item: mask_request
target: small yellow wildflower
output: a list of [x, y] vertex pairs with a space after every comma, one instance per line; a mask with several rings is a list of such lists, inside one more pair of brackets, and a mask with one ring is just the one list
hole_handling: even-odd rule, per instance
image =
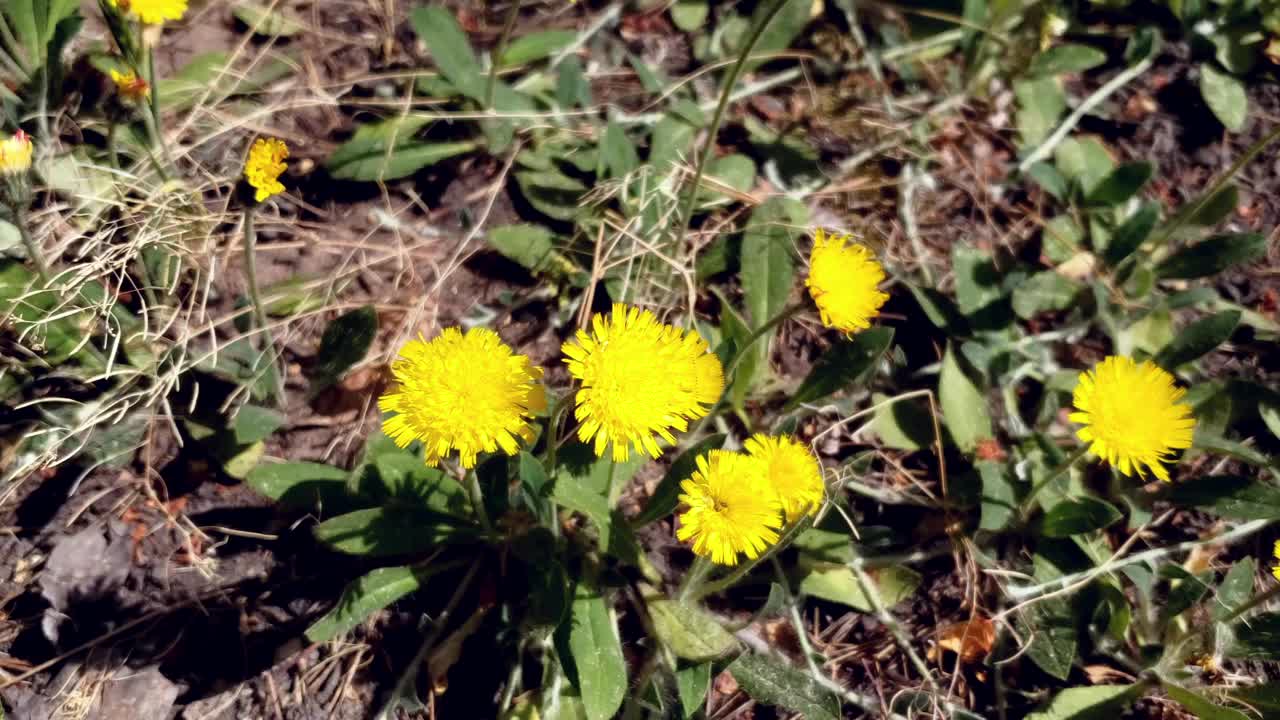
[[261, 203], [270, 197], [283, 192], [285, 188], [277, 179], [288, 168], [284, 161], [290, 154], [284, 142], [278, 139], [260, 139], [253, 142], [244, 169], [244, 175], [249, 184], [255, 189], [255, 200]]
[[114, 69], [110, 69], [110, 76], [116, 86], [118, 94], [123, 98], [134, 102], [138, 102], [149, 97], [150, 93], [149, 83], [132, 71], [121, 73]]
[[692, 552], [723, 565], [736, 565], [742, 552], [753, 560], [778, 540], [781, 523], [781, 506], [776, 493], [770, 490], [763, 465], [759, 460], [737, 452], [714, 450], [696, 459], [697, 469], [682, 483], [680, 501], [689, 508], [679, 516], [680, 524], [676, 537], [682, 541], [692, 540]]
[[144, 23], [150, 25], [157, 25], [167, 21], [173, 21], [180, 20], [187, 10], [188, 0], [107, 0], [108, 4], [119, 9], [123, 12], [135, 15]]
[[805, 515], [815, 511], [822, 501], [825, 490], [819, 463], [808, 447], [791, 436], [785, 435], [773, 437], [760, 433], [747, 439], [743, 446], [748, 455], [763, 462], [768, 483], [777, 495], [788, 523], [796, 521]]
[[1144, 466], [1161, 480], [1169, 481], [1169, 473], [1163, 464], [1176, 450], [1190, 447], [1195, 425], [1190, 406], [1178, 402], [1186, 391], [1176, 387], [1173, 376], [1148, 360], [1138, 364], [1128, 357], [1112, 356], [1106, 358], [1093, 369], [1081, 375], [1073, 395], [1074, 412], [1069, 416], [1072, 421], [1084, 425], [1076, 432], [1080, 439], [1091, 444], [1090, 450], [1126, 475], [1144, 476]]
[[673, 444], [672, 430], [686, 431], [689, 420], [704, 416], [724, 391], [724, 378], [721, 363], [698, 334], [660, 323], [650, 311], [615, 303], [611, 315], [596, 314], [592, 319], [592, 333], [580, 329], [575, 338], [561, 345], [570, 374], [583, 383], [576, 395], [576, 416], [581, 423], [578, 434], [583, 443], [594, 439], [594, 452], [602, 458], [607, 445], [612, 444], [612, 459], [621, 462], [629, 458], [630, 446], [655, 458], [661, 453], [655, 435]]
[[885, 273], [871, 251], [862, 245], [850, 242], [850, 236], [828, 235], [818, 228], [814, 234], [814, 244], [810, 258], [810, 268], [805, 283], [819, 311], [822, 323], [826, 326], [850, 334], [870, 327], [870, 320], [877, 316], [889, 296], [879, 290], [878, 286], [885, 278]]
[[1280, 580], [1280, 540], [1276, 540], [1273, 547], [1273, 556], [1277, 561], [1272, 568], [1272, 574], [1278, 580]]
[[0, 141], [0, 175], [17, 175], [27, 172], [31, 166], [33, 150], [33, 145], [29, 135], [20, 129], [10, 137]]
[[457, 449], [463, 467], [474, 467], [479, 452], [494, 452], [499, 449], [511, 456], [519, 452], [519, 441], [532, 442], [535, 437], [529, 421], [532, 415], [546, 408], [541, 368], [532, 365], [528, 357], [514, 353], [491, 329], [473, 328], [465, 333], [453, 326], [428, 342], [421, 338], [405, 344], [391, 368], [397, 386], [379, 398], [379, 409], [397, 414], [384, 420], [383, 431], [401, 448], [418, 439], [424, 443], [426, 464], [434, 466], [452, 449]]

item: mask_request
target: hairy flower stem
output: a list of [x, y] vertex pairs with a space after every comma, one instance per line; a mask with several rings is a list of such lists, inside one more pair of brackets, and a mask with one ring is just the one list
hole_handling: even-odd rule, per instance
[[788, 527], [775, 543], [754, 559], [741, 563], [726, 575], [717, 580], [703, 584], [687, 593], [689, 599], [695, 601], [723, 591], [731, 587], [762, 563], [767, 561], [778, 553], [787, 548], [795, 538], [813, 525], [809, 518], [805, 517]]
[[1039, 481], [1034, 484], [1027, 495], [1023, 500], [1020, 515], [1024, 523], [1029, 519], [1034, 507], [1033, 501], [1043, 488], [1064, 474], [1078, 461], [1088, 453], [1088, 445], [1081, 447], [1075, 451], [1065, 460]]
[[516, 22], [518, 18], [522, 0], [512, 0], [499, 39], [493, 50], [490, 60], [490, 67], [486, 85], [484, 109], [492, 111], [495, 97], [500, 60], [505, 52]]
[[773, 0], [772, 4], [753, 28], [744, 43], [735, 62], [724, 79], [719, 101], [710, 124], [707, 128], [705, 144], [695, 166], [693, 180], [686, 193], [682, 208], [676, 217], [673, 226], [680, 235], [678, 239], [682, 243], [687, 233], [698, 191], [708, 163], [716, 148], [716, 138], [732, 96], [734, 88], [754, 48], [764, 31], [789, 0]]
[[29, 230], [27, 221], [25, 208], [16, 203], [11, 209], [13, 214], [14, 224], [17, 228], [25, 249], [45, 287], [49, 286], [51, 282], [51, 276], [49, 267], [43, 256], [41, 249], [35, 241]]
[[[274, 347], [274, 341], [268, 325], [268, 318], [259, 287], [256, 268], [256, 230], [254, 220], [257, 204], [245, 206], [244, 213], [244, 256], [246, 283], [255, 325], [261, 334], [261, 340], [254, 343], [256, 349], [261, 350], [255, 369], [260, 369], [263, 359], [267, 358], [268, 363], [275, 363], [269, 357]], [[278, 403], [283, 402], [283, 379], [279, 372], [275, 372], [273, 392], [273, 400]]]

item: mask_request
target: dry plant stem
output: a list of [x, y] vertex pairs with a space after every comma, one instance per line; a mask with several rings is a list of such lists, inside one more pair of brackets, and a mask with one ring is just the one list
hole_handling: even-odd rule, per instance
[[682, 245], [687, 233], [698, 191], [708, 162], [716, 147], [716, 137], [723, 120], [735, 86], [754, 47], [764, 31], [786, 4], [787, 0], [773, 0], [772, 4], [758, 23], [752, 29], [723, 83], [720, 98], [711, 122], [706, 131], [705, 145], [696, 163], [693, 180], [686, 192], [681, 212], [675, 218], [676, 222], [674, 226], [679, 235], [678, 239]]
[[1070, 470], [1073, 465], [1087, 454], [1089, 446], [1082, 446], [1055, 468], [1044, 478], [1033, 485], [1028, 494], [1023, 500], [1020, 516], [1024, 522], [1029, 518], [1033, 508], [1033, 501], [1043, 488]]
[[377, 720], [384, 720], [391, 717], [399, 701], [414, 683], [418, 675], [417, 670], [428, 656], [447, 627], [450, 617], [463, 598], [482, 563], [477, 562], [472, 564], [436, 620], [434, 629], [427, 635], [417, 653], [398, 680], [388, 700], [376, 716]]
[[512, 32], [519, 15], [519, 11], [522, 4], [521, 0], [512, 0], [501, 33], [490, 58], [490, 67], [486, 85], [484, 109], [489, 110], [493, 109], [494, 100], [496, 91], [500, 60], [505, 52]]

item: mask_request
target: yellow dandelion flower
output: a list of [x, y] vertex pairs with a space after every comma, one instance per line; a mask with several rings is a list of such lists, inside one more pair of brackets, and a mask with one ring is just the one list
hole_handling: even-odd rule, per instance
[[494, 452], [499, 449], [511, 456], [519, 452], [520, 440], [531, 443], [535, 436], [529, 421], [532, 415], [545, 409], [545, 393], [540, 381], [542, 369], [532, 365], [527, 356], [516, 354], [491, 330], [476, 327], [464, 333], [457, 328], [447, 328], [430, 342], [420, 338], [405, 344], [391, 370], [397, 386], [379, 398], [379, 409], [397, 414], [384, 420], [383, 431], [401, 448], [418, 439], [424, 443], [426, 463], [433, 466], [453, 448], [458, 451], [463, 467], [474, 467], [479, 452]]
[[33, 149], [31, 138], [23, 130], [19, 130], [10, 137], [0, 141], [0, 175], [15, 175], [27, 172], [31, 168]]
[[818, 228], [814, 234], [814, 244], [810, 259], [810, 268], [805, 283], [825, 326], [850, 334], [870, 327], [870, 320], [877, 316], [888, 295], [877, 288], [886, 277], [883, 269], [870, 250], [862, 245], [850, 242], [850, 236], [828, 235]]
[[146, 99], [150, 94], [149, 84], [132, 71], [121, 73], [114, 69], [110, 69], [110, 76], [116, 86], [118, 94], [123, 98], [136, 102]]
[[162, 24], [163, 22], [180, 20], [187, 10], [188, 0], [107, 0], [108, 4], [119, 9], [123, 12], [133, 14], [145, 24], [154, 25]]
[[1280, 540], [1276, 540], [1273, 547], [1273, 556], [1277, 562], [1272, 566], [1272, 571], [1273, 576], [1280, 580]]
[[284, 142], [278, 139], [260, 139], [253, 142], [244, 169], [244, 175], [249, 184], [255, 189], [255, 200], [261, 203], [270, 197], [283, 192], [285, 188], [277, 179], [288, 167], [284, 161], [290, 154]]
[[1112, 356], [1106, 358], [1092, 370], [1082, 374], [1073, 394], [1074, 413], [1069, 416], [1072, 421], [1084, 425], [1076, 432], [1079, 438], [1090, 445], [1090, 450], [1126, 475], [1144, 476], [1144, 466], [1161, 480], [1170, 480], [1164, 464], [1175, 450], [1191, 447], [1195, 423], [1190, 406], [1178, 402], [1186, 392], [1175, 386], [1173, 376], [1148, 360], [1138, 364], [1128, 357]]
[[825, 489], [819, 464], [807, 445], [788, 435], [773, 437], [760, 433], [747, 439], [743, 446], [748, 455], [763, 462], [768, 483], [777, 495], [788, 523], [796, 521], [805, 515], [815, 511], [822, 501]]
[[777, 494], [770, 491], [762, 462], [738, 452], [715, 450], [696, 459], [697, 468], [688, 479], [682, 481], [680, 501], [689, 508], [679, 515], [680, 525], [676, 535], [680, 541], [692, 541], [692, 552], [722, 565], [736, 565], [742, 552], [753, 560], [778, 540], [782, 522], [781, 507]]
[[606, 446], [612, 444], [612, 459], [621, 462], [629, 458], [630, 446], [655, 458], [661, 453], [655, 437], [674, 443], [671, 430], [686, 431], [689, 420], [704, 416], [720, 396], [724, 388], [723, 367], [701, 336], [659, 322], [651, 312], [615, 303], [611, 315], [596, 314], [592, 319], [592, 333], [580, 329], [575, 338], [561, 345], [570, 374], [583, 383], [576, 395], [576, 416], [580, 422], [578, 436], [584, 443], [594, 440], [595, 455], [603, 457]]

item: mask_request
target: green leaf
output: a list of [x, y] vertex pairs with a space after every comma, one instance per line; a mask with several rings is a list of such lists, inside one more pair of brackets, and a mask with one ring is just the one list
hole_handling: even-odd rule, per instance
[[1227, 649], [1225, 656], [1240, 659], [1255, 659], [1273, 661], [1276, 657], [1280, 657], [1280, 612], [1263, 612], [1237, 621], [1233, 626], [1234, 641]]
[[385, 556], [424, 553], [467, 532], [454, 523], [435, 516], [402, 508], [371, 508], [348, 513], [321, 523], [313, 529], [318, 540], [343, 553], [358, 555]]
[[527, 64], [548, 58], [569, 46], [577, 39], [577, 33], [569, 30], [554, 30], [535, 31], [517, 38], [509, 44], [499, 60], [498, 65], [503, 68]]
[[1200, 720], [1249, 720], [1249, 716], [1237, 710], [1223, 707], [1212, 702], [1206, 698], [1169, 682], [1164, 682], [1164, 688], [1169, 697], [1177, 702], [1196, 716]]
[[1148, 182], [1155, 172], [1153, 163], [1143, 161], [1122, 164], [1107, 175], [1087, 194], [1086, 203], [1093, 206], [1110, 207], [1120, 205], [1134, 196]]
[[952, 262], [956, 288], [956, 297], [961, 313], [967, 316], [971, 316], [1000, 300], [1005, 294], [1001, 286], [1003, 275], [996, 267], [988, 252], [976, 248], [956, 243], [952, 250]]
[[677, 690], [683, 710], [683, 720], [689, 720], [697, 714], [702, 708], [706, 697], [710, 689], [712, 663], [707, 662], [676, 670], [676, 677]]
[[1012, 304], [1015, 314], [1025, 320], [1029, 320], [1043, 312], [1060, 311], [1072, 307], [1075, 299], [1082, 288], [1080, 284], [1054, 271], [1043, 271], [1030, 276], [1025, 282], [1019, 284], [1013, 289]]
[[[799, 591], [803, 594], [852, 607], [863, 612], [872, 612], [874, 608], [873, 602], [862, 589], [853, 570], [844, 566], [829, 567], [823, 564], [807, 571], [799, 586]], [[889, 608], [911, 596], [918, 587], [921, 580], [920, 574], [905, 566], [891, 566], [867, 572], [884, 607]]]
[[403, 566], [377, 569], [355, 580], [347, 585], [334, 607], [306, 630], [306, 636], [312, 643], [322, 643], [339, 637], [358, 625], [374, 613], [419, 589], [429, 574], [420, 569]]
[[709, 8], [707, 0], [677, 0], [670, 8], [672, 19], [677, 28], [685, 32], [692, 32], [702, 28], [709, 14]]
[[543, 225], [527, 224], [501, 226], [490, 230], [487, 236], [488, 241], [499, 253], [533, 272], [538, 272], [549, 267], [554, 255], [553, 233]]
[[1184, 364], [1189, 363], [1214, 350], [1231, 336], [1239, 322], [1241, 313], [1233, 310], [1220, 312], [1200, 319], [1192, 323], [1185, 328], [1155, 356], [1154, 363], [1171, 372]]
[[283, 505], [303, 509], [319, 508], [329, 512], [333, 507], [342, 508], [347, 502], [347, 471], [328, 465], [310, 462], [283, 462], [257, 465], [246, 477], [246, 483], [257, 492]]
[[1155, 202], [1149, 202], [1144, 204], [1113, 233], [1103, 254], [1105, 262], [1114, 267], [1135, 252], [1150, 235], [1159, 219], [1160, 205]]
[[520, 171], [516, 173], [516, 179], [526, 200], [537, 210], [551, 218], [564, 221], [572, 221], [579, 212], [578, 203], [587, 188], [581, 181], [567, 176], [556, 170]]
[[1042, 523], [1042, 532], [1045, 537], [1064, 537], [1089, 532], [1107, 527], [1121, 519], [1122, 515], [1115, 507], [1101, 500], [1091, 497], [1085, 496], [1076, 498], [1069, 498], [1058, 503], [1047, 511]]
[[1230, 233], [1215, 236], [1184, 249], [1163, 261], [1155, 269], [1157, 276], [1163, 279], [1190, 279], [1212, 276], [1237, 264], [1248, 263], [1266, 256], [1266, 237], [1258, 233]]
[[1090, 46], [1075, 44], [1065, 44], [1045, 50], [1032, 59], [1027, 71], [1031, 76], [1054, 75], [1085, 71], [1103, 64], [1107, 58], [1106, 53]]
[[1253, 686], [1232, 688], [1228, 691], [1232, 698], [1260, 712], [1263, 717], [1273, 717], [1280, 712], [1280, 684], [1274, 683], [1267, 683]]
[[992, 438], [994, 434], [984, 395], [963, 369], [952, 347], [948, 344], [943, 360], [939, 381], [939, 393], [943, 419], [957, 447], [966, 452], [973, 452], [981, 440]]
[[1204, 227], [1215, 226], [1234, 212], [1239, 204], [1239, 195], [1237, 187], [1233, 184], [1228, 184], [1214, 192], [1211, 196], [1203, 197], [1185, 205], [1169, 224], [1178, 226], [1189, 225]]
[[[755, 182], [756, 170], [755, 162], [748, 156], [740, 154], [732, 154], [712, 159], [708, 164], [705, 177], [713, 181], [706, 187], [701, 188], [699, 196], [701, 202], [717, 202], [733, 198], [717, 189], [717, 185], [742, 193], [749, 191]], [[768, 201], [775, 204], [792, 203], [804, 207], [796, 201], [788, 198], [776, 197]], [[759, 206], [755, 212], [761, 212]]]
[[877, 394], [872, 396], [872, 403], [878, 407], [873, 415], [871, 427], [884, 445], [892, 448], [911, 451], [920, 449], [933, 443], [935, 438], [933, 417], [923, 404], [909, 400], [883, 404], [887, 397]]
[[256, 34], [269, 37], [292, 37], [306, 29], [305, 24], [291, 13], [280, 9], [273, 10], [263, 5], [252, 2], [240, 2], [232, 10], [234, 16], [248, 27], [255, 30]]
[[611, 720], [620, 707], [628, 686], [626, 666], [613, 613], [602, 596], [579, 585], [571, 610], [568, 644], [574, 663], [578, 670], [577, 685], [589, 720]]
[[[557, 475], [552, 492], [552, 499], [558, 504], [570, 510], [582, 513], [588, 517], [596, 527], [598, 532], [598, 543], [601, 551], [607, 550], [612, 530], [612, 518], [608, 502], [604, 493], [589, 486], [581, 477], [560, 471]], [[602, 459], [602, 463], [606, 464], [612, 461], [607, 457]]]
[[679, 658], [695, 661], [709, 661], [723, 656], [738, 645], [736, 638], [729, 632], [712, 616], [702, 608], [671, 600], [665, 597], [655, 595], [645, 598], [657, 638]]
[[378, 328], [378, 315], [373, 305], [366, 305], [347, 312], [330, 322], [323, 333], [316, 356], [316, 363], [313, 371], [312, 390], [318, 390], [336, 383], [352, 367], [363, 360], [376, 336]]
[[1027, 171], [1027, 175], [1049, 194], [1059, 201], [1066, 201], [1069, 192], [1069, 188], [1066, 180], [1053, 165], [1047, 162], [1042, 161], [1033, 164]]
[[1106, 720], [1117, 717], [1121, 709], [1134, 699], [1141, 689], [1138, 685], [1095, 685], [1068, 688], [1058, 693], [1043, 711], [1029, 714], [1026, 720]]
[[[785, 4], [761, 33], [751, 53], [752, 56], [763, 55], [783, 50], [789, 47], [808, 23], [813, 5], [811, 0], [782, 0]], [[751, 19], [751, 27], [756, 27], [771, 8], [767, 5], [757, 5]], [[751, 60], [744, 64], [743, 72], [750, 72], [764, 62], [763, 60]]]
[[383, 504], [399, 506], [411, 511], [425, 510], [465, 520], [471, 516], [470, 498], [459, 483], [439, 469], [427, 466], [417, 455], [402, 451], [382, 454], [373, 459], [371, 474], [367, 469], [357, 480], [359, 494]]
[[[773, 197], [758, 206], [752, 213], [743, 235], [740, 271], [745, 304], [753, 329], [763, 325], [784, 309], [795, 281], [795, 267], [792, 250], [795, 239], [802, 231], [808, 218], [808, 210], [802, 203], [787, 197]], [[759, 364], [757, 376], [767, 371], [768, 361], [769, 337], [763, 337], [744, 351], [754, 353]], [[739, 378], [734, 382], [743, 382], [748, 390], [754, 386], [756, 378]]]
[[606, 126], [600, 146], [602, 162], [607, 176], [617, 179], [623, 178], [637, 168], [640, 162], [632, 140], [628, 137], [622, 126], [615, 122], [611, 122]]
[[232, 425], [234, 441], [237, 445], [247, 445], [264, 439], [281, 427], [285, 421], [284, 415], [277, 411], [267, 408], [250, 405], [244, 405], [237, 413]]
[[664, 176], [675, 162], [688, 157], [691, 144], [696, 133], [696, 127], [685, 120], [673, 114], [665, 114], [654, 126], [650, 140], [649, 162], [659, 176]]
[[[747, 343], [752, 334], [747, 322], [718, 290], [712, 290], [721, 301], [721, 334], [724, 339], [716, 351], [724, 367], [732, 367], [729, 391], [732, 404], [736, 409], [742, 409], [749, 395], [759, 368], [768, 358], [757, 351], [757, 347], [748, 346]], [[768, 343], [768, 337], [758, 337], [753, 341], [758, 345]]]
[[812, 678], [799, 670], [770, 657], [759, 655], [745, 655], [735, 660], [727, 670], [751, 698], [764, 705], [773, 705], [802, 713], [807, 720], [838, 720], [840, 716], [840, 704], [838, 698], [825, 689]]
[[1095, 137], [1067, 137], [1055, 150], [1055, 161], [1060, 172], [1070, 180], [1075, 182], [1087, 196], [1111, 173], [1115, 166], [1114, 161], [1104, 145]]
[[392, 180], [408, 176], [424, 168], [451, 157], [473, 151], [479, 145], [474, 142], [425, 142], [417, 139], [416, 134], [426, 122], [423, 118], [409, 117], [395, 118], [360, 126], [351, 139], [339, 146], [325, 164], [334, 178], [362, 181]]
[[892, 343], [895, 329], [882, 326], [863, 331], [846, 341], [836, 344], [820, 357], [808, 375], [785, 406], [788, 411], [806, 403], [811, 403], [856, 384], [863, 382], [873, 373], [880, 358]]
[[1241, 606], [1253, 596], [1254, 578], [1256, 570], [1253, 558], [1245, 557], [1234, 563], [1225, 576], [1217, 591], [1212, 607], [1213, 618], [1218, 621], [1224, 620], [1237, 608]]
[[721, 433], [709, 436], [681, 453], [666, 472], [643, 511], [633, 521], [633, 527], [640, 527], [671, 514], [678, 507], [681, 482], [689, 478], [696, 467], [696, 461], [698, 457], [723, 446], [726, 435]]
[[1030, 637], [1027, 655], [1034, 663], [1048, 674], [1061, 680], [1067, 680], [1075, 660], [1078, 642], [1076, 625], [1069, 602], [1063, 598], [1052, 598], [1035, 603], [1018, 618], [1019, 630], [1024, 638]]
[[997, 531], [1004, 529], [1015, 516], [1018, 508], [1015, 491], [1010, 475], [1001, 463], [989, 461], [981, 461], [976, 464], [980, 477], [982, 490], [979, 528], [984, 530]]
[[203, 98], [208, 98], [207, 102], [217, 102], [234, 95], [256, 92], [268, 84], [291, 74], [297, 65], [275, 53], [270, 53], [258, 61], [248, 73], [232, 65], [234, 59], [230, 53], [219, 51], [198, 54], [173, 76], [160, 79], [157, 83], [156, 93], [166, 111], [173, 112], [189, 109]]
[[1013, 87], [1018, 106], [1016, 120], [1022, 147], [1032, 147], [1040, 144], [1050, 135], [1067, 106], [1066, 99], [1059, 81], [1053, 77], [1014, 81]]
[[1166, 498], [1176, 506], [1203, 508], [1225, 518], [1244, 520], [1266, 519], [1271, 520], [1280, 519], [1280, 488], [1242, 476], [1200, 476], [1175, 484], [1170, 488]]
[[1240, 132], [1244, 127], [1248, 111], [1248, 98], [1243, 82], [1230, 74], [1219, 70], [1212, 62], [1200, 63], [1200, 88], [1203, 98], [1219, 121], [1231, 132]]
[[557, 65], [556, 101], [563, 109], [570, 109], [575, 106], [586, 107], [592, 105], [592, 99], [589, 82], [586, 77], [581, 61], [576, 56], [571, 54]]
[[467, 36], [450, 10], [442, 7], [429, 6], [414, 9], [410, 15], [412, 26], [419, 37], [426, 45], [436, 66], [447, 80], [464, 94], [473, 99], [483, 100], [487, 77], [474, 53]]

